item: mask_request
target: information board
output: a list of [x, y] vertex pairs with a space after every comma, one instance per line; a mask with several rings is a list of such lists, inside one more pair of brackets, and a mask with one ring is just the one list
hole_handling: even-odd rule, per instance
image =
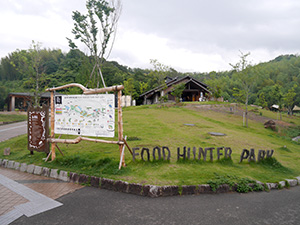
[[27, 112], [28, 118], [28, 132], [27, 130], [28, 138], [28, 150], [33, 151], [39, 151], [39, 152], [43, 151], [47, 153], [49, 153], [49, 146], [47, 141], [49, 130], [49, 107], [48, 107], [44, 105], [42, 108], [36, 107], [38, 108], [29, 107]]
[[55, 96], [55, 133], [60, 134], [65, 134], [86, 136], [103, 137], [114, 137], [115, 125], [115, 98], [114, 94], [100, 94], [96, 95], [65, 95]]

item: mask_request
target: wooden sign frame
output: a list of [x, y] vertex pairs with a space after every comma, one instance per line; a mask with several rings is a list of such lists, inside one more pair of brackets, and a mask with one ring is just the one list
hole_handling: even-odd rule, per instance
[[[57, 143], [76, 144], [83, 140], [86, 141], [90, 141], [98, 143], [116, 144], [119, 145], [120, 157], [120, 164], [119, 168], [126, 166], [125, 161], [124, 151], [125, 145], [132, 154], [131, 150], [123, 136], [123, 125], [122, 108], [121, 103], [122, 91], [125, 87], [122, 85], [114, 86], [103, 88], [89, 89], [80, 84], [76, 83], [73, 83], [65, 85], [59, 87], [51, 88], [46, 89], [46, 91], [50, 91], [51, 93], [51, 136], [46, 140], [51, 143], [51, 151], [48, 156], [46, 162], [51, 154], [52, 162], [56, 158], [55, 147], [56, 147], [60, 150], [56, 144]], [[89, 138], [85, 137], [78, 136], [77, 138], [73, 139], [56, 139], [55, 137], [54, 126], [55, 122], [54, 113], [55, 109], [54, 108], [54, 91], [64, 89], [70, 87], [78, 87], [83, 90], [83, 94], [87, 95], [91, 94], [95, 94], [111, 92], [118, 92], [118, 141], [110, 141], [106, 140]]]

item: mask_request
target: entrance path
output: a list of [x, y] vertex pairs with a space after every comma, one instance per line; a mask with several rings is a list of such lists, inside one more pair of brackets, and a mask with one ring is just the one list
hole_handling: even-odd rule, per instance
[[16, 219], [24, 215], [30, 217], [54, 208], [61, 206], [63, 204], [53, 199], [56, 199], [66, 194], [73, 192], [78, 189], [82, 188], [82, 186], [75, 184], [61, 181], [50, 178], [40, 176], [5, 168], [0, 168], [0, 224], [3, 225], [11, 223]]

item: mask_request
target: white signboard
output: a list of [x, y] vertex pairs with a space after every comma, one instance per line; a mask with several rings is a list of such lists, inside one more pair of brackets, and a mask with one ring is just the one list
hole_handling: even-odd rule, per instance
[[101, 94], [97, 95], [67, 95], [55, 96], [55, 133], [60, 134], [65, 134], [86, 136], [105, 137], [114, 137], [115, 125], [115, 96], [112, 94]]

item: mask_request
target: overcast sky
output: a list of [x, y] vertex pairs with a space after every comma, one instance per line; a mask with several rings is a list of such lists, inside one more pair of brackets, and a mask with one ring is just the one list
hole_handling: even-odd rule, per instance
[[[108, 60], [117, 60], [120, 64], [131, 67], [151, 68], [150, 59], [154, 59], [181, 72], [200, 72], [221, 71], [231, 69], [229, 63], [235, 64], [239, 59], [239, 51], [252, 53], [249, 58], [253, 64], [269, 61], [282, 54], [300, 54], [300, 0], [294, 0], [196, 0], [123, 0], [123, 10], [120, 19], [116, 41], [111, 55]], [[85, 12], [85, 0], [0, 0], [0, 57], [4, 57], [17, 49], [28, 49], [32, 40], [41, 42], [44, 48], [60, 48], [66, 53], [69, 49], [66, 37], [73, 38], [71, 31], [73, 27], [72, 11]], [[82, 45], [81, 50], [88, 53], [87, 49]]]

